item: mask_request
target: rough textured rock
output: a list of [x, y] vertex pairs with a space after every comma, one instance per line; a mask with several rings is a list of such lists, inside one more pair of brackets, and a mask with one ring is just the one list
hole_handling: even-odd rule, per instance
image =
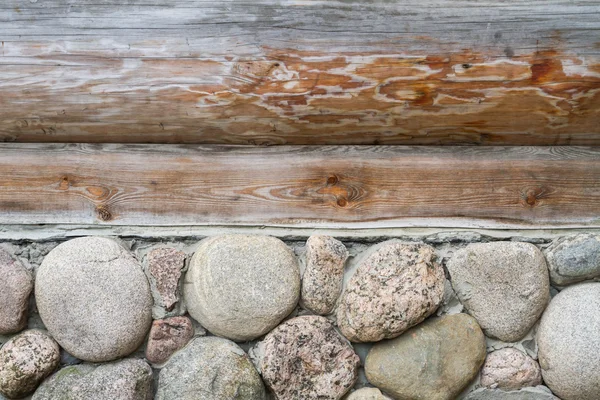
[[247, 235], [225, 235], [208, 238], [202, 241], [191, 261], [184, 282], [184, 295], [190, 315], [214, 334], [238, 341], [252, 340], [268, 332], [293, 311], [298, 302], [300, 291], [300, 275], [298, 262], [293, 253], [281, 240], [269, 236]]
[[391, 398], [381, 393], [380, 389], [374, 388], [363, 388], [353, 392], [344, 399], [347, 400], [392, 400]]
[[504, 348], [488, 354], [481, 372], [481, 377], [480, 382], [482, 386], [489, 388], [496, 388], [508, 390], [516, 390], [530, 386], [537, 386], [542, 384], [542, 378], [539, 364], [529, 356], [513, 348]]
[[514, 342], [524, 337], [539, 318], [549, 300], [549, 280], [547, 267], [542, 253], [533, 244], [516, 242], [493, 242], [495, 243], [471, 244], [463, 249], [457, 251], [447, 264], [453, 286], [457, 295], [469, 313], [476, 318], [481, 327], [488, 336], [508, 342]]
[[565, 289], [555, 296], [542, 317], [537, 333], [539, 351], [538, 355], [544, 381], [557, 396], [564, 400], [585, 400], [600, 399], [600, 335], [600, 283], [583, 283]]
[[466, 314], [453, 314], [427, 320], [394, 339], [374, 344], [367, 356], [365, 364], [365, 373], [370, 383], [397, 399], [453, 400], [477, 375], [486, 355], [486, 347], [485, 338], [475, 319]]
[[266, 396], [265, 389], [258, 373], [248, 357], [241, 348], [231, 341], [216, 337], [203, 337], [193, 339], [184, 349], [173, 356], [160, 372], [156, 400], [224, 400], [264, 400]]
[[194, 334], [194, 329], [191, 320], [186, 317], [173, 317], [165, 319], [153, 321], [147, 345], [146, 354], [146, 358], [152, 363], [160, 364], [166, 362], [174, 352], [184, 347], [192, 338]]
[[136, 359], [125, 359], [115, 362], [97, 365], [85, 364], [65, 367], [43, 382], [32, 398], [32, 400], [152, 400], [152, 387], [153, 383], [152, 370], [148, 364], [142, 360]]
[[16, 333], [26, 327], [27, 321], [27, 310], [29, 297], [33, 287], [33, 279], [31, 274], [20, 262], [16, 260], [5, 250], [0, 247], [0, 334]]
[[436, 310], [443, 298], [445, 277], [443, 269], [436, 261], [434, 250], [431, 246], [418, 243], [407, 243], [391, 240], [374, 247], [362, 260], [357, 270], [350, 280], [342, 296], [337, 312], [337, 323], [342, 333], [352, 342], [367, 342], [396, 337], [411, 327], [421, 322]]
[[483, 388], [472, 392], [464, 398], [467, 400], [561, 400], [553, 395], [551, 391], [545, 386], [539, 386], [537, 387], [529, 387], [514, 391], [506, 391], [499, 389], [489, 389]]
[[593, 278], [600, 277], [600, 235], [588, 234], [582, 234], [573, 236], [562, 238], [555, 241], [546, 249], [545, 253], [552, 283], [558, 286], [562, 286]]
[[171, 248], [158, 248], [151, 251], [148, 255], [148, 269], [155, 282], [155, 285], [161, 300], [161, 305], [168, 311], [172, 310], [174, 305], [179, 301], [179, 282], [185, 263], [186, 254], [181, 251]]
[[257, 346], [253, 351], [257, 358], [256, 362], [265, 382], [271, 389], [277, 400], [302, 399], [336, 400], [341, 398], [354, 384], [357, 378], [360, 360], [349, 343], [335, 329], [332, 323], [322, 316], [301, 316], [286, 321], [273, 330]]
[[60, 353], [58, 344], [44, 332], [37, 330], [30, 330], [22, 333], [8, 341], [0, 350], [0, 393], [9, 398], [20, 398], [34, 391], [41, 381], [58, 367], [60, 359]]
[[35, 289], [38, 310], [43, 321], [51, 335], [70, 353], [79, 359], [96, 362], [106, 361], [122, 357], [132, 352], [141, 345], [150, 326], [152, 299], [147, 279], [139, 264], [128, 251], [112, 239], [97, 237], [85, 237], [64, 242], [51, 251], [44, 259], [37, 273]]
[[301, 301], [304, 306], [316, 314], [323, 315], [329, 314], [333, 309], [338, 298], [342, 290], [345, 263], [348, 257], [348, 252], [345, 246], [339, 241], [329, 236], [317, 235], [313, 235], [307, 240], [306, 247], [306, 267], [302, 279]]

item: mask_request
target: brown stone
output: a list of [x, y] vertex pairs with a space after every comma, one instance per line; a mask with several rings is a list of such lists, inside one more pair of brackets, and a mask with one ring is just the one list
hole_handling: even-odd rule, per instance
[[430, 319], [412, 328], [397, 338], [377, 343], [370, 350], [365, 361], [365, 374], [370, 383], [395, 399], [454, 400], [477, 375], [484, 361], [486, 354], [485, 336], [473, 317], [461, 313]]
[[151, 251], [148, 256], [148, 263], [150, 273], [155, 280], [156, 288], [161, 298], [163, 305], [167, 311], [171, 311], [180, 298], [179, 293], [179, 283], [186, 256], [184, 252], [171, 248], [158, 248]]
[[266, 336], [263, 342], [259, 343], [253, 351], [265, 382], [271, 389], [277, 400], [306, 399], [338, 400], [353, 386], [357, 378], [360, 360], [349, 343], [335, 329], [332, 323], [322, 316], [302, 316], [288, 320], [277, 327]]
[[495, 388], [507, 390], [517, 390], [526, 387], [541, 385], [542, 381], [541, 370], [539, 364], [529, 356], [514, 348], [504, 348], [488, 354], [482, 369], [480, 382], [482, 386], [490, 388]]
[[27, 321], [27, 310], [29, 297], [33, 287], [33, 279], [30, 273], [20, 262], [16, 260], [5, 250], [0, 248], [0, 334], [16, 333], [26, 327]]
[[339, 296], [341, 294], [345, 263], [348, 256], [348, 252], [345, 246], [339, 241], [330, 236], [314, 235], [307, 240], [306, 247], [306, 267], [302, 278], [301, 301], [304, 306], [316, 314], [323, 315], [328, 314], [332, 311]]
[[182, 348], [190, 341], [194, 334], [194, 330], [190, 318], [184, 316], [180, 316], [154, 321], [151, 328], [146, 351], [146, 359], [152, 363], [160, 364], [165, 362], [171, 357], [173, 353]]

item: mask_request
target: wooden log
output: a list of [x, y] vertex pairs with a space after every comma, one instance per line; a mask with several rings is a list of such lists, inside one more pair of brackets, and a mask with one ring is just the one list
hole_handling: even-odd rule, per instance
[[106, 142], [258, 144], [435, 144], [600, 145], [600, 2], [587, 0], [409, 0], [403, 1], [313, 0], [175, 0], [167, 2], [159, 0], [3, 0], [0, 9], [0, 140], [27, 142]]
[[600, 227], [600, 148], [570, 147], [516, 147], [290, 146], [256, 147], [177, 145], [152, 145], [0, 144], [0, 224], [78, 224], [186, 226], [203, 225], [260, 226], [326, 228], [441, 227], [520, 228]]

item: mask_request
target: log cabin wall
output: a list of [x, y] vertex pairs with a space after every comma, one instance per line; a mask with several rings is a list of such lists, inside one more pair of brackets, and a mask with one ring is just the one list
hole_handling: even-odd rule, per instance
[[594, 145], [599, 143], [600, 91], [600, 13], [598, 1], [534, 0], [488, 1], [443, 0], [373, 1], [295, 1], [113, 0], [4, 0], [0, 6], [0, 140], [27, 142], [83, 142], [245, 144], [385, 144]]
[[600, 400], [600, 14], [599, 0], [320, 0], [171, 0], [2, 0], [0, 7], [0, 225], [0, 399], [203, 400], [517, 400]]

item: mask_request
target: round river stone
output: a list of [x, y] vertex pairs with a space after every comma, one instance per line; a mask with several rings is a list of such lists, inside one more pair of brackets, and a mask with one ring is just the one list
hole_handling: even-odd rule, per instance
[[298, 262], [291, 249], [280, 240], [274, 237], [253, 235], [224, 235], [208, 238], [201, 242], [190, 263], [189, 268], [184, 280], [184, 296], [190, 315], [213, 334], [237, 341], [248, 341], [263, 335], [268, 332], [293, 311], [298, 302], [300, 291], [300, 274]]
[[537, 341], [539, 349], [538, 355], [544, 381], [557, 396], [564, 400], [595, 400], [600, 399], [600, 344], [600, 283], [584, 283], [566, 288], [554, 297], [542, 317], [537, 333]]
[[306, 308], [316, 314], [323, 315], [329, 314], [333, 309], [338, 298], [342, 290], [345, 263], [348, 257], [348, 252], [343, 243], [329, 236], [319, 235], [313, 235], [307, 240], [306, 247], [306, 267], [302, 279], [301, 303]]
[[530, 243], [513, 242], [472, 243], [465, 248], [458, 250], [448, 262], [447, 267], [450, 274], [452, 284], [459, 299], [469, 313], [476, 319], [486, 335], [507, 342], [516, 342], [526, 335], [540, 317], [550, 298], [548, 271], [544, 257], [538, 248]]
[[39, 330], [28, 330], [9, 340], [0, 350], [0, 392], [9, 398], [21, 398], [34, 391], [41, 381], [58, 367], [60, 359], [60, 351], [57, 343], [45, 333]]
[[482, 386], [490, 388], [497, 388], [507, 390], [517, 390], [526, 387], [531, 387], [541, 385], [542, 379], [540, 367], [538, 363], [533, 359], [519, 350], [512, 348], [504, 348], [488, 354], [482, 369], [480, 382]]
[[83, 237], [64, 242], [51, 251], [44, 259], [36, 275], [35, 294], [39, 313], [49, 332], [65, 350], [79, 359], [95, 362], [109, 361], [129, 354], [138, 348], [143, 341], [151, 323], [152, 297], [147, 279], [140, 265], [129, 252], [112, 239], [97, 237]]
[[338, 400], [353, 386], [357, 378], [360, 361], [349, 342], [338, 333], [331, 322], [320, 316], [300, 316], [284, 322], [267, 335], [263, 341], [259, 343], [253, 351], [265, 382], [271, 389], [277, 400], [306, 399]]
[[466, 314], [455, 314], [430, 319], [412, 328], [397, 338], [374, 344], [367, 356], [365, 364], [365, 373], [370, 383], [397, 399], [454, 400], [477, 375], [486, 357], [486, 344], [484, 335], [474, 318]]
[[183, 349], [172, 357], [160, 372], [156, 396], [156, 400], [250, 400], [264, 400], [266, 396], [265, 388], [256, 369], [244, 351], [234, 343], [226, 339], [214, 337], [196, 337]]
[[33, 396], [31, 400], [152, 400], [153, 382], [153, 373], [151, 368], [145, 361], [138, 359], [124, 359], [113, 362], [102, 364], [84, 364], [69, 366], [62, 369], [43, 382]]
[[19, 261], [15, 259], [5, 250], [0, 247], [0, 335], [18, 332], [27, 326], [27, 310], [30, 294], [33, 288], [33, 279], [31, 274]]
[[441, 302], [444, 294], [445, 277], [443, 269], [436, 261], [435, 251], [431, 246], [420, 243], [408, 243], [392, 240], [373, 247], [361, 261], [358, 268], [350, 280], [342, 296], [337, 312], [337, 323], [343, 335], [353, 342], [369, 342], [396, 337], [411, 327], [421, 322], [435, 311]]
[[546, 249], [545, 254], [548, 265], [551, 280], [554, 285], [563, 286], [588, 279], [600, 277], [600, 235], [588, 234], [580, 234], [578, 235], [564, 237], [556, 240]]

